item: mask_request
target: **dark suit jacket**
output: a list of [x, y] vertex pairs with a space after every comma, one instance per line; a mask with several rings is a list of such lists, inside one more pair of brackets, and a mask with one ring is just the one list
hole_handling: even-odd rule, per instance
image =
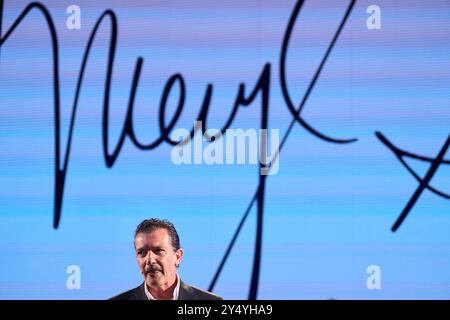
[[[200, 289], [186, 284], [180, 280], [180, 284], [179, 295], [178, 300], [222, 300], [222, 297], [206, 291]], [[145, 281], [140, 286], [120, 294], [114, 297], [110, 298], [110, 300], [148, 300], [144, 290]]]

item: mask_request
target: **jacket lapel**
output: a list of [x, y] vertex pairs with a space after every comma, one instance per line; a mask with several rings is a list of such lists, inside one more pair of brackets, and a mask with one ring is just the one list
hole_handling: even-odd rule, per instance
[[184, 282], [180, 280], [180, 284], [179, 295], [178, 300], [197, 300], [197, 298], [192, 288], [184, 283]]

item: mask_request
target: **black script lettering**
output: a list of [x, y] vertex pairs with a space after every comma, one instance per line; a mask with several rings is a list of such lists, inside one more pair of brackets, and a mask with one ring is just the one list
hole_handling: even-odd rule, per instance
[[[319, 67], [310, 83], [306, 92], [298, 109], [296, 110], [288, 92], [285, 74], [285, 61], [290, 37], [297, 18], [301, 10], [304, 1], [298, 1], [294, 9], [287, 27], [282, 46], [280, 60], [280, 81], [284, 98], [290, 110], [294, 117], [289, 126], [280, 144], [278, 151], [271, 160], [270, 163], [274, 162], [278, 156], [294, 125], [297, 121], [301, 125], [308, 131], [320, 139], [333, 143], [349, 143], [357, 141], [356, 138], [344, 140], [329, 137], [312, 128], [304, 119], [300, 117], [300, 113], [309, 95], [314, 87], [322, 69], [330, 54], [353, 8], [356, 1], [351, 1], [331, 42], [321, 62]], [[264, 195], [266, 176], [260, 176], [259, 183], [256, 191], [245, 211], [237, 227], [209, 286], [209, 292], [213, 290], [241, 230], [255, 202], [257, 202], [257, 230], [255, 246], [255, 254], [249, 293], [248, 300], [255, 300], [257, 296], [258, 281], [260, 266], [260, 257], [262, 245], [262, 232]], [[262, 114], [261, 127], [267, 125], [266, 119], [267, 115]], [[265, 110], [263, 102], [263, 110]]]
[[[450, 164], [450, 160], [445, 160], [444, 157], [450, 145], [450, 134], [444, 143], [436, 158], [431, 158], [422, 156], [405, 151], [398, 148], [391, 142], [380, 132], [376, 132], [376, 135], [380, 141], [394, 153], [394, 154], [403, 165], [414, 177], [419, 183], [418, 187], [394, 224], [391, 229], [394, 233], [399, 228], [416, 203], [423, 191], [427, 189], [441, 197], [448, 199], [450, 199], [450, 195], [442, 192], [430, 186], [430, 182], [437, 170], [441, 164]], [[423, 179], [408, 165], [404, 159], [405, 157], [430, 163], [431, 165]]]

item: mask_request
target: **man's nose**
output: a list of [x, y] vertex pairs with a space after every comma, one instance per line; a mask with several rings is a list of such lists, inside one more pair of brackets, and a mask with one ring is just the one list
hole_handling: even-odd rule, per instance
[[146, 259], [147, 264], [152, 265], [150, 264], [156, 263], [156, 255], [152, 252], [154, 251], [149, 250], [147, 254]]

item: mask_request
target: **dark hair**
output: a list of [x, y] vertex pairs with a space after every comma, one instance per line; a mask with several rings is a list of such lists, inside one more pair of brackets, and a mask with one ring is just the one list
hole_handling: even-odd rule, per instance
[[167, 230], [171, 239], [171, 244], [175, 252], [180, 248], [180, 243], [178, 234], [174, 226], [170, 221], [163, 219], [152, 218], [150, 219], [146, 219], [141, 222], [137, 227], [135, 231], [134, 237], [135, 239], [138, 233], [150, 233], [157, 229], [162, 228]]

